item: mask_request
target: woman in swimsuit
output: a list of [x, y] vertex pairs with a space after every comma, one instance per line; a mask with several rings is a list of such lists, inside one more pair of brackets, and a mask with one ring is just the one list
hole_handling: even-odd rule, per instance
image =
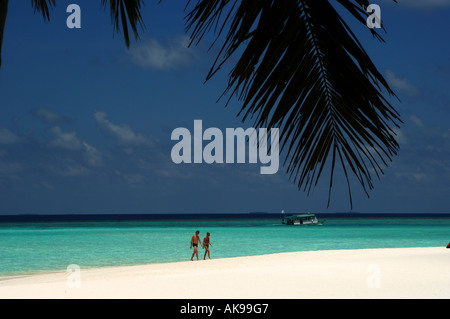
[[203, 248], [206, 249], [204, 256], [204, 260], [206, 256], [206, 254], [208, 254], [208, 258], [211, 259], [210, 256], [209, 246], [210, 244], [212, 248], [212, 245], [210, 241], [210, 237], [209, 239], [210, 234], [211, 233], [207, 232], [207, 236], [204, 239], [203, 244]]

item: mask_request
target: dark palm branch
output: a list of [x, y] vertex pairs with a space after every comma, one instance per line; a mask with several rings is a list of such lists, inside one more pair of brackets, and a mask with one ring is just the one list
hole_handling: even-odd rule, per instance
[[42, 13], [44, 20], [45, 21], [49, 21], [50, 17], [50, 9], [51, 9], [55, 6], [56, 6], [55, 0], [32, 0], [32, 5], [35, 11], [40, 12]]
[[[139, 27], [144, 28], [144, 23], [141, 14], [141, 7], [145, 0], [102, 0], [102, 5], [106, 8], [109, 2], [111, 18], [114, 29], [114, 32], [120, 32], [120, 28], [122, 30], [127, 48], [130, 44], [130, 40], [129, 29], [130, 27], [135, 39], [139, 39]], [[35, 12], [41, 12], [45, 22], [50, 20], [50, 12], [56, 5], [56, 0], [30, 0]], [[4, 30], [7, 14], [8, 4], [8, 0], [0, 0], [0, 68], [1, 66], [1, 56]]]
[[[383, 95], [381, 90], [386, 90], [389, 95], [394, 94], [346, 23], [327, 0], [285, 0], [281, 1], [263, 0], [199, 0], [187, 17], [187, 30], [191, 32], [192, 42], [200, 41], [205, 34], [212, 30], [216, 33], [216, 42], [223, 38], [223, 43], [215, 62], [208, 75], [208, 81], [231, 56], [239, 50], [239, 59], [231, 72], [228, 85], [224, 93], [231, 93], [229, 98], [235, 95], [244, 102], [240, 112], [244, 120], [249, 117], [254, 118], [256, 127], [280, 127], [281, 148], [286, 154], [287, 171], [298, 187], [310, 192], [317, 183], [326, 163], [331, 162], [329, 205], [336, 161], [340, 163], [346, 178], [352, 205], [349, 177], [350, 170], [368, 194], [367, 190], [373, 188], [372, 175], [380, 176], [388, 162], [399, 149], [392, 126], [397, 127], [401, 121], [399, 115]], [[362, 6], [370, 5], [367, 0], [337, 0], [338, 2], [365, 26], [367, 15]], [[382, 39], [375, 31], [370, 30], [375, 37]]]
[[138, 27], [144, 28], [144, 23], [141, 14], [141, 7], [143, 4], [143, 0], [102, 0], [102, 5], [106, 8], [109, 1], [109, 3], [111, 18], [114, 28], [115, 33], [120, 31], [120, 25], [122, 26], [122, 30], [125, 40], [126, 46], [129, 47], [130, 43], [129, 29], [128, 24], [129, 24], [134, 35], [136, 40], [139, 39]]
[[5, 26], [8, 8], [8, 0], [0, 0], [0, 69], [1, 67], [1, 51], [2, 47], [4, 30]]
[[[230, 75], [229, 83], [224, 93], [231, 92], [230, 97], [237, 95], [244, 103], [239, 113], [243, 118], [254, 117], [256, 126], [277, 127], [281, 129], [282, 149], [286, 151], [287, 171], [300, 188], [310, 191], [317, 183], [326, 163], [331, 160], [330, 195], [336, 161], [340, 163], [346, 178], [351, 198], [349, 175], [350, 170], [366, 192], [373, 187], [372, 175], [381, 176], [383, 168], [399, 149], [392, 126], [398, 127], [401, 118], [383, 95], [382, 89], [390, 95], [394, 94], [349, 27], [328, 1], [324, 0], [199, 0], [187, 17], [187, 27], [192, 33], [192, 41], [200, 41], [207, 32], [215, 30], [218, 42], [227, 29], [220, 52], [206, 79], [211, 78], [236, 51], [242, 52]], [[130, 44], [129, 25], [136, 39], [140, 36], [137, 29], [144, 26], [140, 10], [144, 0], [102, 0], [102, 4], [106, 9], [108, 1], [115, 33], [122, 29], [126, 45]], [[335, 0], [363, 25], [368, 15], [363, 8], [369, 5], [368, 0]], [[55, 4], [55, 0], [31, 0], [35, 11], [42, 12], [45, 21], [49, 19], [49, 12]], [[0, 53], [7, 12], [8, 0], [0, 0]], [[382, 40], [374, 30], [370, 30], [373, 36]]]

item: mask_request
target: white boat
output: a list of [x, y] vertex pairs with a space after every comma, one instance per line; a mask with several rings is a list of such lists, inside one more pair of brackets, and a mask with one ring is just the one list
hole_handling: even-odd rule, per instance
[[308, 214], [293, 215], [291, 216], [285, 217], [282, 219], [282, 223], [286, 225], [322, 225], [324, 222], [324, 220], [318, 220], [315, 214], [308, 213]]

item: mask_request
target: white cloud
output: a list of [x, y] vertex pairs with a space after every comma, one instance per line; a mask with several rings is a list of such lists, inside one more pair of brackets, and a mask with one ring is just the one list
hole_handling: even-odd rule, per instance
[[169, 39], [165, 45], [162, 44], [155, 40], [151, 39], [145, 41], [139, 46], [133, 47], [130, 51], [131, 56], [135, 64], [145, 68], [150, 68], [162, 70], [167, 69], [175, 69], [189, 65], [193, 57], [192, 49], [188, 48], [189, 38], [184, 36]]
[[412, 179], [418, 182], [423, 181], [427, 179], [427, 175], [425, 173], [421, 172], [410, 172], [406, 173], [395, 173], [395, 176], [399, 178], [403, 178]]
[[94, 147], [85, 142], [83, 142], [83, 146], [85, 149], [85, 156], [87, 161], [90, 166], [101, 166], [103, 165], [103, 161], [102, 154]]
[[81, 140], [78, 139], [75, 132], [71, 132], [67, 133], [62, 131], [63, 130], [59, 127], [54, 127], [49, 131], [54, 135], [55, 139], [50, 143], [54, 146], [64, 148], [70, 150], [78, 150], [83, 148], [83, 144], [82, 144]]
[[395, 176], [405, 181], [413, 181], [415, 186], [420, 184], [424, 186], [433, 187], [447, 183], [450, 177], [450, 129], [441, 127], [424, 123], [417, 115], [413, 114], [406, 120], [401, 132], [400, 140], [397, 140], [401, 145], [398, 158], [394, 159], [393, 166], [394, 166]]
[[146, 181], [146, 177], [142, 175], [138, 174], [128, 173], [124, 173], [117, 171], [116, 170], [116, 174], [120, 176], [125, 182], [132, 185], [136, 185]]
[[47, 169], [54, 173], [54, 174], [65, 177], [71, 177], [84, 176], [89, 174], [90, 173], [89, 169], [80, 164], [76, 163], [74, 160], [70, 159], [66, 159], [57, 165], [48, 165]]
[[386, 70], [386, 79], [389, 84], [395, 90], [393, 91], [398, 91], [405, 94], [409, 96], [413, 96], [418, 94], [418, 90], [415, 86], [410, 83], [408, 79], [405, 78], [401, 79], [396, 76], [395, 73], [390, 70]]
[[409, 117], [409, 121], [416, 125], [416, 126], [420, 128], [424, 128], [424, 125], [421, 119], [415, 115], [413, 114]]
[[6, 145], [10, 144], [14, 144], [18, 142], [19, 140], [19, 138], [12, 132], [6, 128], [0, 128], [0, 144], [4, 144]]
[[56, 137], [51, 143], [53, 146], [63, 148], [68, 150], [77, 151], [84, 151], [85, 159], [90, 166], [101, 166], [103, 163], [102, 154], [94, 147], [83, 141], [78, 138], [75, 132], [63, 132], [60, 127], [54, 127], [49, 131]]
[[32, 114], [44, 120], [44, 122], [49, 123], [65, 122], [66, 121], [63, 116], [57, 113], [44, 108], [40, 108], [33, 110]]
[[149, 146], [153, 145], [153, 141], [139, 133], [135, 133], [128, 124], [115, 124], [107, 119], [107, 113], [102, 111], [98, 111], [93, 115], [99, 127], [117, 139], [118, 143], [123, 146], [142, 146], [146, 145]]
[[[411, 142], [415, 142], [414, 140], [416, 135], [417, 135], [420, 131], [423, 137], [423, 131], [426, 130], [425, 126], [420, 118], [414, 114], [411, 114], [409, 118], [407, 119], [405, 123], [407, 124], [411, 123], [413, 125], [408, 125], [409, 127], [407, 128], [403, 127], [402, 129], [398, 128], [393, 129], [395, 134], [396, 134], [395, 138], [397, 142], [401, 145], [401, 148], [407, 144]], [[413, 140], [411, 141], [409, 137], [408, 139], [408, 134], [414, 136]]]
[[395, 134], [395, 139], [400, 145], [404, 145], [408, 143], [408, 140], [404, 132], [401, 130], [397, 128], [393, 128], [394, 132], [396, 135]]

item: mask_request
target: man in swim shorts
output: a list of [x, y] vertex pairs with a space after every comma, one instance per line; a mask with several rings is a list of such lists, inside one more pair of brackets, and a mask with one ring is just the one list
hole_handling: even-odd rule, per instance
[[198, 244], [199, 242], [201, 246], [201, 241], [199, 235], [199, 231], [197, 230], [195, 234], [192, 236], [191, 241], [190, 250], [193, 246], [194, 247], [194, 251], [191, 257], [191, 262], [193, 259], [194, 255], [196, 255], [198, 261]]

